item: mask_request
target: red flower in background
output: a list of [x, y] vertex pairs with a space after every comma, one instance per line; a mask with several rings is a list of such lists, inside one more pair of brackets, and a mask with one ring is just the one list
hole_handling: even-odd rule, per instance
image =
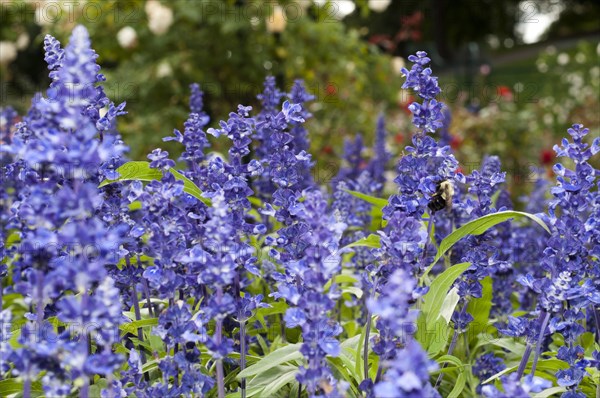
[[398, 133], [394, 135], [394, 139], [395, 143], [400, 144], [402, 144], [404, 140], [402, 133], [398, 132], [400, 133]]
[[400, 106], [407, 114], [411, 114], [411, 112], [408, 107], [411, 104], [415, 101], [415, 98], [411, 95], [409, 95], [405, 102], [404, 101], [400, 102]]
[[542, 165], [550, 165], [554, 161], [555, 155], [554, 151], [550, 149], [543, 149], [540, 155], [540, 161]]
[[329, 145], [327, 145], [322, 148], [322, 152], [326, 154], [332, 154], [333, 152], [333, 148]]
[[455, 150], [459, 148], [462, 144], [463, 143], [463, 139], [461, 137], [454, 135], [453, 134], [450, 143], [451, 148]]
[[501, 85], [497, 87], [497, 93], [500, 98], [507, 101], [512, 101], [513, 97], [513, 93], [510, 87], [502, 85]]
[[326, 86], [325, 90], [327, 94], [331, 96], [336, 94], [337, 93], [337, 89], [334, 84], [330, 83]]

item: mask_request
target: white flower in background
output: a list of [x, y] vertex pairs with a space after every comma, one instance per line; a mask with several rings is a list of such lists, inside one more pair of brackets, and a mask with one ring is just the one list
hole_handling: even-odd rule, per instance
[[314, 2], [320, 7], [327, 6], [326, 10], [329, 18], [340, 20], [355, 11], [356, 5], [353, 0], [315, 0]]
[[400, 75], [401, 73], [401, 69], [405, 66], [405, 62], [403, 58], [398, 56], [394, 56], [391, 61], [392, 63], [392, 67], [393, 71], [396, 75]]
[[156, 74], [157, 78], [161, 78], [166, 77], [172, 75], [172, 69], [170, 65], [167, 61], [162, 61], [158, 66], [156, 72]]
[[30, 38], [28, 34], [24, 32], [18, 36], [16, 43], [16, 46], [18, 50], [22, 50], [26, 49], [30, 42]]
[[266, 25], [267, 31], [273, 33], [280, 33], [284, 31], [287, 23], [286, 15], [282, 7], [276, 4], [273, 8], [273, 12], [268, 18], [267, 16]]
[[126, 49], [134, 48], [137, 44], [137, 34], [134, 28], [130, 26], [124, 26], [117, 34], [117, 40], [120, 46]]
[[385, 11], [390, 4], [392, 0], [369, 0], [368, 5], [369, 8], [373, 11], [377, 12], [381, 12]]
[[155, 0], [148, 0], [145, 5], [145, 11], [148, 16], [148, 26], [151, 32], [157, 35], [162, 35], [167, 32], [172, 24], [174, 19], [173, 15], [173, 11], [168, 7], [162, 5], [159, 1]]
[[7, 65], [16, 59], [17, 55], [17, 47], [14, 42], [8, 41], [0, 41], [0, 65]]
[[570, 58], [568, 54], [563, 52], [564, 53], [560, 53], [557, 57], [557, 61], [559, 65], [563, 66], [569, 63]]

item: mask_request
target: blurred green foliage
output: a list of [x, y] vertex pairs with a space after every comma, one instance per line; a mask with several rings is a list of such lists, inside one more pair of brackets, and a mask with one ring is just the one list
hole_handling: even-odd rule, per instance
[[[48, 86], [47, 70], [43, 61], [43, 37], [47, 32], [65, 42], [75, 24], [82, 23], [88, 28], [107, 82], [104, 86], [109, 97], [116, 102], [127, 101], [128, 115], [121, 118], [119, 127], [134, 159], [143, 159], [151, 149], [160, 146], [177, 157], [178, 147], [161, 141], [174, 128], [181, 128], [188, 112], [189, 83], [199, 82], [205, 92], [205, 107], [214, 125], [240, 104], [256, 105], [265, 75], [274, 75], [287, 92], [296, 78], [304, 79], [308, 88], [317, 98], [309, 107], [314, 116], [307, 124], [312, 142], [311, 151], [319, 162], [316, 172], [331, 176], [340, 161], [343, 138], [363, 132], [366, 145], [371, 146], [377, 115], [385, 110], [389, 134], [389, 149], [396, 159], [410, 140], [412, 128], [406, 107], [411, 100], [410, 93], [401, 90], [402, 79], [381, 47], [367, 42], [374, 33], [393, 34], [383, 28], [391, 19], [423, 9], [423, 42], [414, 37], [405, 43], [411, 49], [435, 49], [431, 28], [435, 0], [419, 4], [413, 1], [393, 2], [385, 13], [370, 12], [365, 0], [357, 1], [357, 11], [341, 22], [338, 8], [326, 3], [319, 6], [310, 1], [206, 0], [113, 0], [80, 2], [11, 0], [2, 4], [1, 40], [19, 45], [16, 60], [0, 64], [2, 105], [14, 105], [22, 114], [29, 106], [31, 97]], [[501, 156], [515, 198], [530, 189], [535, 176], [529, 169], [533, 166], [551, 166], [555, 162], [552, 149], [572, 123], [582, 123], [591, 128], [593, 137], [600, 133], [600, 57], [597, 42], [587, 41], [561, 50], [551, 46], [541, 52], [536, 48], [524, 49], [529, 55], [498, 66], [491, 62], [489, 72], [483, 73], [478, 63], [467, 73], [458, 69], [440, 76], [441, 98], [453, 111], [452, 144], [466, 173], [477, 167], [485, 153]], [[277, 4], [285, 11], [285, 20], [278, 19]], [[514, 1], [506, 0], [501, 7], [512, 8]], [[278, 23], [281, 33], [272, 29]], [[398, 8], [407, 12], [396, 15]], [[214, 143], [215, 150], [225, 150]], [[462, 10], [465, 15], [476, 11]], [[484, 54], [490, 51], [482, 44]], [[366, 27], [359, 22], [365, 18]]]
[[[281, 33], [269, 32], [268, 25], [277, 21], [276, 2], [249, 1], [177, 0], [159, 3], [159, 15], [154, 22], [164, 28], [172, 10], [172, 24], [160, 35], [150, 29], [152, 23], [148, 8], [157, 7], [157, 2], [137, 0], [108, 0], [73, 3], [64, 1], [56, 16], [42, 3], [12, 2], [1, 31], [4, 39], [17, 40], [6, 32], [28, 31], [32, 34], [30, 47], [37, 49], [33, 54], [20, 53], [18, 59], [2, 77], [4, 103], [14, 105], [21, 111], [27, 108], [31, 96], [47, 83], [41, 52], [43, 34], [49, 33], [64, 41], [75, 24], [81, 23], [88, 28], [103, 71], [107, 78], [105, 90], [114, 102], [127, 101], [128, 116], [122, 118], [119, 127], [126, 141], [132, 148], [132, 158], [139, 159], [157, 145], [173, 151], [176, 147], [161, 143], [161, 136], [170, 135], [173, 128], [181, 126], [187, 115], [188, 85], [198, 81], [205, 92], [205, 107], [214, 125], [240, 104], [256, 104], [256, 95], [262, 91], [262, 82], [268, 74], [275, 75], [287, 92], [296, 78], [304, 79], [308, 88], [316, 97], [311, 109], [315, 116], [309, 124], [314, 153], [324, 147], [331, 148], [323, 156], [340, 148], [342, 135], [374, 130], [375, 121], [382, 104], [394, 101], [401, 83], [398, 75], [393, 73], [390, 58], [363, 40], [356, 29], [348, 29], [337, 19], [336, 8], [327, 4], [303, 9], [301, 2], [281, 2], [285, 15], [285, 27]], [[133, 28], [137, 37], [126, 49], [117, 39], [119, 31], [126, 27]], [[32, 71], [24, 71], [20, 62], [25, 56], [27, 63], [38, 66]], [[16, 83], [30, 79], [30, 84]]]

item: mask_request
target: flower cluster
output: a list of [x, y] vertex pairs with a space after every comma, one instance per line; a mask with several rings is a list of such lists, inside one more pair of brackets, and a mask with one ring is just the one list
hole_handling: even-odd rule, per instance
[[[3, 387], [22, 386], [22, 396], [177, 397], [181, 396], [418, 397], [477, 395], [488, 397], [523, 397], [561, 392], [564, 398], [587, 397], [599, 391], [600, 354], [593, 338], [600, 333], [600, 171], [595, 168], [600, 138], [590, 140], [589, 130], [576, 123], [555, 152], [566, 161], [553, 167], [558, 183], [550, 188], [540, 177], [522, 213], [515, 213], [498, 157], [486, 156], [480, 167], [463, 176], [448, 144], [451, 138], [450, 111], [435, 99], [441, 91], [424, 52], [411, 56], [404, 88], [413, 90], [422, 101], [410, 104], [416, 131], [397, 163], [397, 191], [384, 200], [388, 154], [383, 114], [378, 120], [373, 147], [366, 149], [361, 135], [346, 141], [342, 167], [331, 183], [320, 187], [311, 174], [313, 165], [305, 122], [311, 115], [307, 103], [314, 99], [297, 80], [288, 95], [277, 88], [273, 76], [266, 79], [259, 112], [242, 104], [224, 120], [211, 125], [199, 85], [192, 83], [188, 119], [165, 140], [181, 143], [181, 156], [176, 160], [160, 147], [150, 151], [146, 161], [129, 161], [115, 122], [126, 106], [112, 104], [102, 89], [103, 78], [86, 30], [78, 25], [65, 49], [53, 36], [46, 37], [44, 47], [51, 83], [47, 93], [35, 97], [28, 113], [20, 119], [10, 107], [0, 110], [1, 173], [0, 198], [0, 374]], [[229, 151], [224, 155], [211, 150], [213, 140], [225, 140]], [[439, 130], [439, 143], [431, 134]]]
[[[8, 249], [16, 261], [11, 269], [14, 292], [24, 296], [31, 312], [25, 315], [28, 321], [22, 329], [18, 347], [8, 354], [12, 374], [22, 378], [25, 397], [29, 395], [38, 374], [43, 371], [42, 385], [46, 394], [53, 396], [68, 394], [76, 380], [82, 386], [82, 394], [87, 394], [90, 380], [96, 375], [110, 376], [120, 365], [122, 357], [111, 349], [118, 338], [118, 325], [123, 322], [120, 293], [107, 271], [107, 265], [118, 263], [118, 253], [125, 231], [118, 226], [111, 228], [95, 213], [103, 200], [96, 186], [107, 170], [103, 165], [114, 157], [120, 157], [126, 150], [119, 137], [111, 133], [115, 118], [123, 113], [124, 104], [115, 107], [105, 95], [99, 83], [104, 80], [95, 61], [97, 56], [91, 48], [87, 31], [82, 27], [76, 27], [65, 50], [51, 35], [46, 37], [44, 45], [52, 82], [46, 97], [37, 96], [28, 114], [17, 126], [10, 144], [3, 147], [12, 161], [4, 169], [4, 178], [14, 181], [9, 214], [3, 214], [4, 227], [13, 232], [17, 244]], [[56, 332], [50, 322], [54, 318], [62, 325]], [[100, 116], [100, 108], [108, 109], [104, 116]]]

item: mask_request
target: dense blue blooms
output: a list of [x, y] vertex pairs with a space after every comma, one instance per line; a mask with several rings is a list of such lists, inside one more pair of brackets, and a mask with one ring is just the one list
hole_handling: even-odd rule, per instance
[[438, 367], [427, 356], [427, 355], [417, 343], [411, 340], [403, 349], [401, 355], [397, 355], [394, 360], [390, 362], [382, 382], [376, 384], [374, 388], [375, 397], [388, 398], [404, 397], [408, 398], [434, 397], [440, 397], [439, 393], [430, 385], [428, 381], [430, 372], [434, 371]]
[[205, 177], [202, 172], [201, 164], [205, 159], [204, 150], [210, 146], [206, 134], [203, 129], [209, 123], [209, 117], [203, 110], [203, 93], [197, 83], [190, 86], [192, 92], [190, 99], [190, 113], [188, 118], [184, 124], [184, 130], [183, 134], [175, 128], [173, 137], [166, 137], [162, 139], [165, 141], [178, 141], [184, 145], [185, 149], [180, 158], [186, 161], [189, 170], [185, 174], [199, 185], [201, 185], [205, 182]]
[[[474, 375], [482, 382], [493, 376], [501, 371], [506, 368], [503, 359], [494, 355], [494, 353], [486, 353], [476, 359], [475, 363], [472, 370]], [[477, 392], [481, 393], [482, 386], [480, 383], [477, 388]]]
[[[183, 128], [164, 140], [180, 142], [187, 170], [178, 170], [167, 152], [157, 148], [147, 155], [153, 181], [112, 181], [131, 170], [120, 169], [127, 151], [116, 129], [116, 120], [125, 113], [125, 104], [112, 104], [99, 84], [104, 80], [84, 27], [76, 27], [66, 49], [50, 35], [43, 40], [51, 83], [46, 95], [37, 95], [22, 122], [11, 108], [0, 109], [1, 174], [0, 197], [0, 280], [10, 285], [0, 287], [0, 378], [21, 384], [26, 398], [41, 387], [45, 396], [91, 395], [98, 388], [102, 397], [269, 395], [255, 385], [281, 369], [292, 369], [280, 394], [338, 397], [366, 393], [367, 397], [436, 397], [452, 388], [458, 369], [438, 368], [437, 362], [463, 361], [462, 371], [471, 371], [466, 387], [485, 397], [527, 397], [555, 386], [563, 388], [562, 398], [581, 398], [590, 394], [595, 369], [600, 369], [600, 354], [591, 341], [599, 333], [600, 277], [600, 171], [595, 168], [600, 139], [589, 140], [589, 130], [578, 124], [568, 130], [571, 138], [554, 147], [558, 155], [570, 159], [554, 167], [557, 182], [546, 198], [547, 185], [539, 179], [525, 208], [548, 224], [551, 234], [543, 235], [536, 224], [502, 223], [480, 234], [463, 237], [442, 261], [431, 265], [434, 248], [453, 230], [477, 218], [513, 207], [498, 157], [485, 157], [480, 168], [463, 177], [450, 148], [449, 112], [435, 97], [441, 92], [424, 51], [412, 56], [404, 87], [417, 93], [422, 102], [409, 105], [417, 131], [397, 164], [397, 191], [382, 209], [347, 191], [381, 197], [387, 160], [385, 124], [379, 116], [373, 149], [365, 149], [360, 135], [346, 143], [343, 168], [331, 184], [331, 194], [314, 183], [305, 121], [311, 117], [306, 104], [314, 98], [298, 80], [287, 95], [278, 90], [272, 77], [267, 78], [258, 115], [245, 105], [210, 129], [199, 85], [191, 85], [190, 112]], [[430, 279], [422, 271], [432, 265], [430, 277], [459, 262], [468, 262], [469, 268], [459, 276], [441, 305], [456, 308], [434, 322], [453, 334], [445, 359], [440, 347], [420, 345], [426, 313]], [[233, 378], [260, 356], [288, 346], [288, 340], [300, 346], [297, 358], [249, 378]], [[428, 204], [444, 179], [455, 185], [454, 201], [445, 212], [428, 209]], [[481, 325], [471, 324], [485, 303], [483, 279], [491, 277], [493, 295], [488, 318], [495, 325], [472, 337]], [[228, 157], [209, 150], [208, 134], [228, 141]], [[488, 332], [509, 336], [499, 341], [485, 341]], [[561, 364], [553, 380], [545, 363]], [[525, 343], [523, 354], [509, 341], [512, 337]], [[518, 372], [506, 373], [520, 355]], [[439, 143], [427, 134], [441, 129]], [[440, 371], [436, 384], [431, 384], [431, 373]], [[442, 299], [446, 292], [435, 291], [433, 299]], [[504, 371], [493, 383], [480, 384]], [[266, 335], [274, 325], [278, 337]], [[532, 351], [531, 374], [525, 376]], [[545, 378], [534, 377], [536, 365]], [[267, 294], [274, 308], [263, 301]]]
[[[107, 265], [118, 262], [117, 252], [125, 231], [120, 227], [108, 228], [95, 213], [103, 201], [97, 186], [107, 168], [101, 166], [124, 153], [125, 149], [118, 136], [112, 134], [113, 119], [122, 114], [123, 104], [116, 107], [108, 100], [98, 83], [104, 80], [95, 61], [97, 56], [91, 48], [87, 31], [79, 25], [74, 29], [68, 46], [63, 50], [54, 38], [47, 36], [45, 40], [46, 57], [51, 73], [52, 83], [46, 97], [36, 96], [29, 112], [17, 129], [11, 143], [2, 149], [10, 154], [14, 163], [6, 168], [10, 177], [24, 182], [15, 188], [8, 228], [19, 228], [18, 246], [11, 248], [19, 255], [13, 271], [16, 291], [24, 295], [33, 313], [26, 315], [30, 321], [23, 329], [20, 340], [22, 346], [9, 354], [9, 361], [13, 363], [12, 373], [22, 376], [27, 391], [39, 372], [46, 372], [42, 384], [47, 395], [64, 395], [76, 379], [83, 380], [85, 390], [92, 376], [110, 374], [120, 366], [122, 357], [112, 351], [112, 345], [118, 338], [118, 325], [122, 323], [120, 293], [107, 271]], [[47, 320], [53, 316], [67, 325], [80, 325], [86, 332], [70, 328], [55, 335]], [[88, 338], [96, 344], [95, 352], [89, 352]], [[99, 110], [106, 106], [109, 112], [101, 119]], [[63, 350], [74, 354], [65, 356]]]
[[433, 132], [443, 126], [444, 116], [442, 112], [443, 108], [443, 104], [434, 99], [441, 91], [438, 85], [437, 78], [433, 76], [430, 68], [425, 66], [431, 61], [426, 52], [420, 51], [415, 55], [408, 56], [408, 60], [414, 63], [410, 71], [402, 67], [402, 73], [406, 76], [406, 80], [402, 87], [412, 89], [423, 99], [423, 103], [414, 102], [408, 106], [413, 115], [413, 124], [424, 133]]

